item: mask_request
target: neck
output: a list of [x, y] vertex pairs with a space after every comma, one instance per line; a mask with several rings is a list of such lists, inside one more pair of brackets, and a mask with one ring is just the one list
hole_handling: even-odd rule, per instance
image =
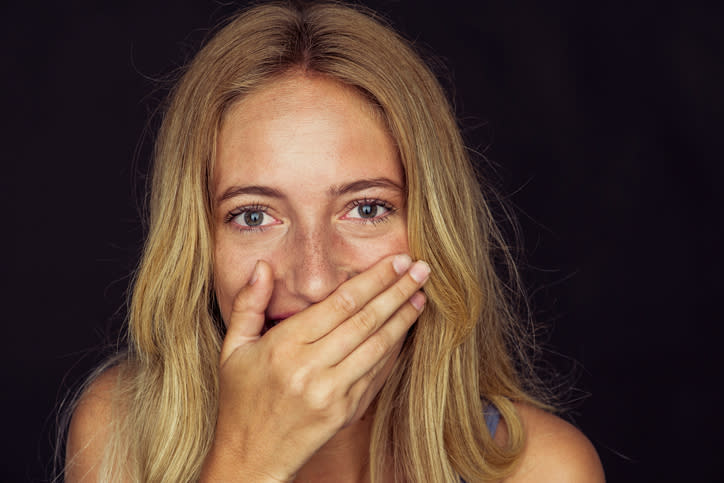
[[295, 483], [312, 482], [332, 482], [361, 483], [370, 481], [370, 457], [369, 452], [372, 424], [374, 411], [368, 410], [362, 418], [341, 430], [319, 450], [314, 455], [300, 470], [295, 479]]

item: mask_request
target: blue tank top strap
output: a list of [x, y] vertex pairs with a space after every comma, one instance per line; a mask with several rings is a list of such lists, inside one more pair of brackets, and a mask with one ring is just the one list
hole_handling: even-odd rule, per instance
[[[484, 410], [484, 416], [485, 422], [491, 437], [494, 437], [500, 418], [500, 413], [498, 409], [492, 403], [488, 403]], [[461, 476], [460, 483], [467, 483]]]
[[500, 413], [498, 409], [492, 404], [488, 404], [484, 411], [484, 415], [485, 421], [491, 437], [494, 437], [500, 418]]

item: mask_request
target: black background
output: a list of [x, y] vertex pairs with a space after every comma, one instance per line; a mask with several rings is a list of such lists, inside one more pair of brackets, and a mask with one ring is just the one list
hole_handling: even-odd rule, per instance
[[[467, 142], [498, 167], [483, 167], [518, 211], [527, 260], [523, 268], [537, 319], [549, 327], [549, 358], [558, 369], [576, 375], [574, 420], [596, 445], [610, 481], [716, 481], [724, 473], [720, 384], [722, 319], [719, 311], [722, 183], [724, 57], [721, 9], [680, 2], [422, 2], [383, 0], [366, 3], [389, 16], [396, 27], [447, 66], [443, 82], [453, 96]], [[121, 318], [127, 276], [137, 260], [142, 234], [137, 208], [152, 135], [143, 136], [152, 112], [166, 92], [165, 78], [197, 49], [209, 28], [238, 8], [229, 2], [21, 2], [2, 6], [2, 129], [3, 287], [3, 413], [4, 417], [1, 481], [43, 480], [48, 477], [56, 406], [63, 393], [101, 358], [95, 347], [112, 339]]]

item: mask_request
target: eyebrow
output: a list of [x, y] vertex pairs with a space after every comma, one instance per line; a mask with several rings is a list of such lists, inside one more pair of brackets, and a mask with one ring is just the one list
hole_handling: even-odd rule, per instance
[[228, 199], [247, 194], [256, 195], [274, 198], [285, 198], [285, 195], [278, 190], [266, 186], [251, 185], [247, 186], [233, 186], [227, 189], [217, 200], [217, 204], [220, 204]]
[[[363, 179], [340, 185], [333, 186], [327, 191], [330, 197], [340, 196], [345, 194], [357, 192], [372, 188], [385, 188], [403, 191], [404, 188], [390, 179], [383, 177]], [[280, 191], [267, 186], [255, 185], [249, 185], [247, 186], [233, 186], [227, 189], [217, 200], [217, 204], [220, 204], [228, 199], [247, 194], [263, 196], [272, 198], [283, 199], [287, 197]]]
[[363, 179], [341, 185], [331, 187], [328, 194], [333, 197], [360, 191], [371, 188], [391, 188], [396, 190], [403, 191], [403, 187], [388, 178], [382, 177], [375, 178]]

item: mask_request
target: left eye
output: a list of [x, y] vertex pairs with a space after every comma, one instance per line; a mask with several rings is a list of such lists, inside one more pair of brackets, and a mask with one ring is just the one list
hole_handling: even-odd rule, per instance
[[344, 217], [349, 218], [368, 220], [379, 218], [389, 213], [392, 210], [379, 202], [361, 202], [348, 212], [348, 214]]

